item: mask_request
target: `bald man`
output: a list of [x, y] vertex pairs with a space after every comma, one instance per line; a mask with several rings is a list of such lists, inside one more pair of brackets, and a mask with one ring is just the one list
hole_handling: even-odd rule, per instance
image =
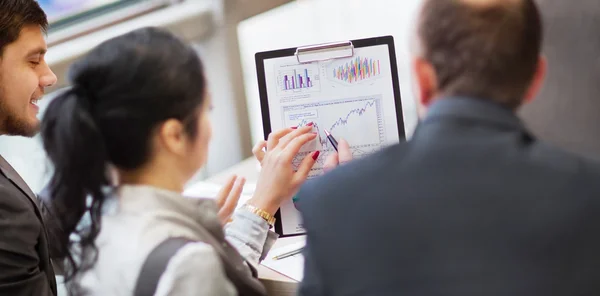
[[419, 49], [414, 55], [413, 67], [422, 119], [411, 141], [388, 148], [376, 154], [342, 166], [302, 188], [299, 194], [304, 224], [307, 230], [304, 279], [299, 295], [327, 296], [348, 295], [477, 296], [600, 295], [600, 165], [555, 148], [536, 138], [517, 117], [516, 111], [537, 96], [546, 72], [546, 61], [541, 57], [542, 27], [539, 12], [533, 0], [424, 0], [417, 31]]
[[580, 0], [576, 1], [554, 0], [538, 0], [547, 26], [543, 51], [549, 62], [550, 66], [548, 70], [547, 81], [541, 92], [540, 99], [523, 109], [521, 115], [524, 120], [534, 133], [558, 146], [588, 157], [600, 160], [600, 0]]

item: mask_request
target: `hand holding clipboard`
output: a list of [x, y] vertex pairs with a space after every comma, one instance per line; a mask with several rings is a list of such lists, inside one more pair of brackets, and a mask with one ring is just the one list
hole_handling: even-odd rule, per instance
[[[358, 158], [375, 152], [386, 146], [404, 140], [404, 128], [394, 44], [392, 36], [377, 37], [284, 49], [256, 53], [256, 61], [264, 134], [266, 139], [272, 131], [293, 126], [303, 126], [314, 122], [313, 131], [319, 136], [302, 148], [292, 162], [297, 166], [310, 151], [322, 151], [318, 161], [311, 171], [310, 177], [317, 177], [330, 167], [353, 158]], [[276, 231], [281, 237], [304, 234], [297, 200], [292, 199], [282, 205], [276, 215]], [[344, 143], [341, 139], [349, 140]]]

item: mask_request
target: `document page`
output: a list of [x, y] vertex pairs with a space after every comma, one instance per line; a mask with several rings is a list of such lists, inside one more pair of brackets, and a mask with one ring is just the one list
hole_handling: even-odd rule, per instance
[[[287, 127], [303, 126], [313, 122], [313, 130], [319, 134], [316, 140], [304, 146], [294, 160], [296, 167], [309, 154], [316, 150], [321, 150], [317, 163], [310, 174], [310, 178], [321, 175], [324, 161], [333, 150], [323, 130], [329, 131], [336, 140], [345, 139], [350, 145], [355, 159], [374, 152], [386, 146], [400, 142], [397, 117], [403, 114], [396, 114], [396, 109], [388, 44], [368, 47], [356, 48], [352, 57], [303, 64], [299, 64], [295, 56], [267, 59], [264, 63], [270, 119], [272, 131]], [[305, 233], [296, 203], [299, 200], [295, 198], [283, 204], [281, 208], [282, 225], [284, 234]]]

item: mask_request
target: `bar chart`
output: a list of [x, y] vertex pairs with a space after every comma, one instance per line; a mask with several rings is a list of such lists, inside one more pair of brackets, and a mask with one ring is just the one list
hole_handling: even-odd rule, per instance
[[304, 88], [308, 88], [313, 86], [313, 84], [309, 75], [308, 74], [308, 69], [304, 69], [304, 73], [300, 74], [295, 70], [294, 71], [292, 75], [284, 75], [284, 79], [283, 84], [284, 90], [297, 89]]
[[380, 60], [359, 56], [347, 61], [330, 66], [330, 71], [334, 80], [341, 81], [348, 84], [353, 84], [379, 77], [381, 74], [381, 64]]
[[303, 65], [305, 66], [285, 67], [280, 68], [278, 76], [280, 88], [278, 89], [283, 92], [295, 92], [318, 91], [320, 90], [320, 86], [317, 67], [309, 65]]

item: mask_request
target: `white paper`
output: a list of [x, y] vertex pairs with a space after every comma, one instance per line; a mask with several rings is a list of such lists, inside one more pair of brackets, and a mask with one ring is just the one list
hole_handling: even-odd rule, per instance
[[305, 246], [305, 241], [301, 242], [282, 247], [271, 250], [265, 259], [261, 264], [269, 268], [286, 276], [299, 282], [302, 281], [304, 268], [304, 257], [302, 253], [297, 254], [292, 256], [277, 260], [272, 258], [275, 256], [291, 251], [296, 250]]
[[[295, 166], [299, 165], [303, 159], [316, 150], [320, 150], [320, 156], [310, 173], [309, 178], [321, 175], [325, 159], [333, 150], [323, 130], [327, 129], [338, 141], [343, 138], [349, 142], [354, 158], [359, 158], [379, 150], [386, 146], [400, 142], [397, 120], [396, 108], [390, 63], [389, 49], [387, 45], [356, 48], [353, 57], [299, 64], [295, 56], [268, 59], [264, 60], [264, 65], [270, 120], [272, 130], [296, 126], [304, 126], [312, 122], [314, 131], [318, 133], [317, 139], [303, 147], [293, 161]], [[298, 199], [285, 200], [280, 208], [283, 234], [300, 234], [305, 232], [297, 205]]]

